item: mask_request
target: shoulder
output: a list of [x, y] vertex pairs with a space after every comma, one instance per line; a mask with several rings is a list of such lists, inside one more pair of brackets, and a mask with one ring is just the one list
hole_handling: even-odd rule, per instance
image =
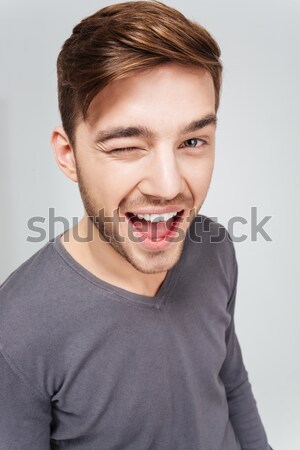
[[0, 308], [5, 307], [5, 301], [8, 297], [12, 300], [20, 295], [24, 300], [29, 296], [38, 292], [41, 293], [41, 288], [51, 285], [51, 281], [53, 282], [51, 275], [57, 271], [58, 261], [56, 253], [52, 248], [53, 242], [49, 241], [40, 249], [13, 271], [0, 286]]
[[58, 304], [58, 290], [59, 283], [58, 279], [59, 275], [63, 270], [63, 265], [60, 261], [60, 259], [53, 247], [53, 242], [49, 241], [39, 250], [24, 262], [15, 270], [10, 274], [0, 287], [0, 341], [2, 348], [17, 347], [21, 349], [24, 347], [32, 348], [32, 342], [38, 342], [41, 346], [44, 338], [45, 342], [52, 326], [59, 312], [57, 308]]
[[231, 236], [225, 226], [211, 218], [202, 214], [198, 214], [191, 223], [185, 241], [185, 251], [192, 266], [204, 267], [211, 272], [215, 272], [222, 271], [226, 276], [230, 284], [233, 285], [237, 265], [235, 249]]
[[200, 243], [204, 246], [208, 246], [210, 249], [210, 252], [213, 248], [214, 250], [218, 249], [224, 252], [235, 253], [235, 251], [232, 239], [228, 231], [225, 226], [211, 218], [202, 214], [198, 214], [194, 219], [191, 224], [188, 231], [187, 240], [193, 243]]
[[[12, 272], [0, 286], [0, 297], [3, 301], [3, 296], [12, 295], [21, 290], [24, 295], [24, 289], [32, 287], [35, 285], [33, 278], [35, 281], [41, 277], [41, 275], [45, 269], [45, 262], [51, 263], [49, 257], [51, 253], [51, 246], [52, 242], [48, 241], [42, 248], [36, 252]], [[3, 305], [1, 300], [0, 305]]]

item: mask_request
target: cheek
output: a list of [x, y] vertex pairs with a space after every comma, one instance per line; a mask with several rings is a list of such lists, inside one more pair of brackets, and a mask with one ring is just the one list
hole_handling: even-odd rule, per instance
[[137, 184], [138, 184], [140, 171], [133, 165], [126, 164], [115, 161], [111, 161], [111, 164], [104, 164], [98, 163], [90, 167], [89, 171], [86, 172], [86, 177], [91, 194], [95, 199], [95, 200], [104, 204], [111, 205], [111, 207], [118, 207], [119, 203], [126, 197], [127, 197]]
[[181, 166], [184, 173], [186, 177], [191, 179], [200, 181], [201, 180], [209, 180], [212, 174], [214, 166], [214, 158], [212, 154], [200, 158], [199, 159], [195, 158], [187, 159], [183, 162], [181, 160]]
[[190, 189], [193, 193], [196, 198], [202, 198], [206, 195], [211, 179], [213, 171], [214, 165], [214, 161], [212, 157], [203, 159], [199, 161], [195, 161], [187, 167], [185, 169], [185, 179]]

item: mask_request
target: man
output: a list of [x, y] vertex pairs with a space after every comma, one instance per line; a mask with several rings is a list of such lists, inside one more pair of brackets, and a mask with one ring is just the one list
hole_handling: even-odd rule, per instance
[[237, 279], [237, 266], [233, 245], [222, 226], [198, 214], [207, 193], [213, 171], [216, 123], [222, 72], [219, 47], [206, 30], [163, 3], [137, 1], [108, 6], [82, 21], [65, 43], [58, 58], [58, 89], [62, 126], [54, 129], [52, 143], [57, 164], [67, 177], [78, 183], [85, 212], [78, 225], [58, 236], [21, 265], [2, 285], [0, 307], [1, 395], [0, 450], [23, 450], [69, 449], [80, 450], [270, 450], [251, 389], [234, 328], [234, 313]]

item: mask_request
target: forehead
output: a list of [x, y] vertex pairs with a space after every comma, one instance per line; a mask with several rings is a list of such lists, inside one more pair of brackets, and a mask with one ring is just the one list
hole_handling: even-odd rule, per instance
[[105, 128], [124, 125], [129, 123], [133, 124], [137, 123], [146, 125], [151, 128], [169, 130], [177, 128], [181, 125], [215, 111], [215, 94], [213, 82], [211, 75], [200, 67], [180, 65], [176, 63], [167, 63], [113, 82], [96, 95], [90, 105], [86, 122], [87, 128], [91, 131], [100, 127]]

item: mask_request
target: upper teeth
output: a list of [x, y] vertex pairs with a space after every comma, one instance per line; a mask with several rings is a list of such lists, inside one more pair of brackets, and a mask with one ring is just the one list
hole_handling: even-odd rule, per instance
[[145, 220], [153, 222], [166, 221], [173, 217], [177, 215], [177, 212], [169, 212], [171, 213], [157, 214], [139, 214], [136, 216], [140, 219], [145, 219]]

